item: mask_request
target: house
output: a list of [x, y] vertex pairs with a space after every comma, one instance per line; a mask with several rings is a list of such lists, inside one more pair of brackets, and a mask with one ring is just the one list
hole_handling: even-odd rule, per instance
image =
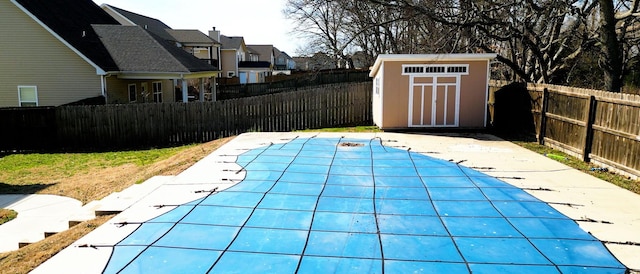
[[[102, 102], [110, 104], [122, 103], [188, 101], [186, 82], [192, 79], [201, 83], [198, 96], [206, 91], [205, 79], [210, 79], [218, 74], [216, 68], [162, 39], [140, 26], [123, 26], [115, 19], [91, 1], [87, 0], [70, 1], [58, 0], [45, 1], [25, 0], [2, 0], [0, 6], [0, 51], [0, 107], [33, 106], [55, 106], [77, 102], [90, 98], [99, 98]], [[174, 84], [177, 80], [184, 83], [179, 94], [175, 93]]]
[[[105, 25], [93, 25], [94, 30], [118, 67], [118, 71], [114, 71], [105, 76], [107, 89], [113, 91], [108, 98], [110, 102], [115, 103], [189, 101], [195, 99], [202, 101], [213, 96], [211, 91], [212, 87], [206, 87], [207, 80], [216, 77], [218, 73], [216, 68], [177, 47], [169, 41], [161, 39], [139, 26]], [[116, 91], [120, 90], [127, 90], [125, 94]], [[189, 81], [198, 83], [195, 85], [189, 85]]]
[[280, 74], [285, 74], [290, 75], [292, 70], [295, 70], [295, 62], [292, 57], [291, 57], [285, 52], [278, 49], [274, 47], [275, 61], [274, 66], [274, 70], [273, 74], [275, 75]]
[[[249, 55], [249, 51], [247, 48], [243, 37], [232, 37], [220, 35], [221, 49], [221, 69], [224, 77], [230, 78], [238, 76], [239, 70], [239, 62], [245, 61]], [[211, 31], [209, 36], [212, 36]]]
[[[117, 70], [116, 64], [110, 57], [107, 50], [99, 41], [90, 24], [110, 24], [115, 25], [119, 23], [103, 12], [90, 1], [77, 1], [71, 2], [62, 0], [48, 1], [2, 0], [0, 4], [0, 63], [0, 107], [39, 106], [54, 106], [105, 95], [105, 78], [109, 71]], [[75, 20], [66, 22], [61, 19], [68, 19], [73, 16]]]
[[372, 113], [374, 123], [383, 130], [394, 129], [423, 128], [484, 128], [487, 124], [487, 115], [489, 68], [489, 63], [497, 54], [384, 54], [378, 56], [371, 70], [370, 75], [373, 79]]
[[[220, 61], [220, 46], [219, 37], [215, 38], [193, 29], [172, 29], [160, 20], [125, 10], [106, 4], [102, 4], [101, 8], [124, 26], [139, 26], [154, 34], [156, 39], [172, 42], [176, 47], [180, 48], [201, 60], [205, 61], [219, 71], [221, 66]], [[187, 80], [187, 88], [191, 92], [202, 89], [200, 81], [192, 80]], [[204, 80], [207, 86], [214, 90], [216, 85], [215, 76]], [[207, 89], [205, 99], [208, 100], [214, 97], [215, 91]], [[182, 81], [176, 80], [173, 85], [179, 90], [184, 89]], [[189, 94], [190, 98], [195, 97], [203, 97], [196, 94]]]
[[237, 77], [240, 84], [257, 83], [265, 82], [265, 77], [271, 74], [272, 68], [272, 62], [265, 60], [270, 60], [270, 55], [266, 53], [262, 56], [261, 52], [262, 48], [255, 49], [246, 45], [243, 37], [232, 37], [221, 35], [220, 40], [222, 45], [221, 50], [222, 70], [225, 76], [229, 78]]

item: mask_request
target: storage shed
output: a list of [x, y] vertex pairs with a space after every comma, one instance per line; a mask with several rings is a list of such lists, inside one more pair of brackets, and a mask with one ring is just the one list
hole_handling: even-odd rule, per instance
[[373, 79], [373, 121], [381, 129], [433, 128], [484, 128], [487, 124], [487, 113], [489, 70], [489, 62], [495, 58], [497, 54], [385, 54], [379, 55], [371, 70], [370, 75]]

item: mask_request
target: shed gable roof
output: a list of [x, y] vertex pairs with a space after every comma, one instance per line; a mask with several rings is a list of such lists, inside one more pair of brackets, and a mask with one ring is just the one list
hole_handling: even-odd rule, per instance
[[371, 69], [370, 77], [374, 77], [377, 73], [381, 66], [383, 62], [398, 62], [421, 61], [430, 62], [453, 61], [459, 61], [490, 60], [496, 58], [497, 54], [493, 53], [474, 54], [464, 53], [454, 53], [452, 54], [382, 54], [378, 56], [374, 64]]

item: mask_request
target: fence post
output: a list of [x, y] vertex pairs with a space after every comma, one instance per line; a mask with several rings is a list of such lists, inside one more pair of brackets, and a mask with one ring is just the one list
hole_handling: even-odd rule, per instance
[[548, 106], [549, 92], [547, 88], [544, 88], [542, 101], [540, 123], [540, 130], [538, 134], [538, 142], [540, 145], [544, 145], [544, 140], [546, 132], [546, 124], [547, 122], [546, 113], [548, 109]]
[[595, 120], [595, 115], [597, 103], [596, 97], [592, 95], [589, 98], [585, 120], [586, 120], [585, 131], [585, 140], [583, 150], [583, 162], [589, 162], [590, 160], [589, 153], [590, 155], [593, 139], [593, 124]]

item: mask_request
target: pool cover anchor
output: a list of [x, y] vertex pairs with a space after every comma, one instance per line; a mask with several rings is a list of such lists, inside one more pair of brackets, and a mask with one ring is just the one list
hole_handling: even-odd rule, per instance
[[208, 190], [199, 190], [193, 192], [197, 194], [204, 193], [213, 193], [217, 192], [219, 187], [215, 187], [214, 189]]
[[591, 219], [591, 218], [585, 216], [580, 219], [576, 219], [575, 221], [580, 222], [600, 223], [607, 224], [614, 224], [613, 222], [600, 220]]

